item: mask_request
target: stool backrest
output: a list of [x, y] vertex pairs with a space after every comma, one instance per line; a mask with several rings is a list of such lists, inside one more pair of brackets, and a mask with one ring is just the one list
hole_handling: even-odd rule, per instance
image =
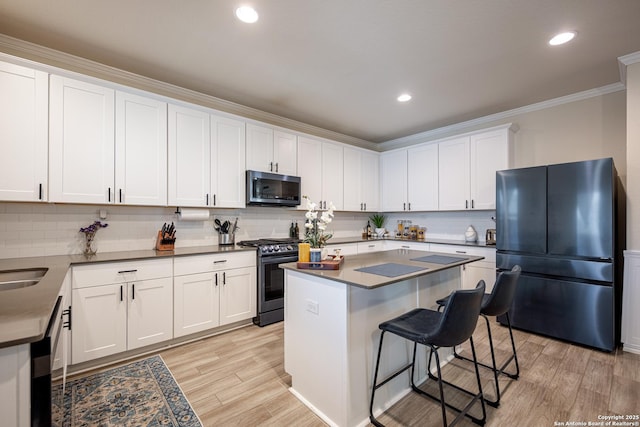
[[429, 340], [432, 344], [441, 347], [451, 347], [462, 343], [469, 339], [475, 330], [480, 311], [485, 289], [485, 282], [481, 279], [475, 289], [467, 290], [457, 290], [450, 295], [449, 300], [444, 309], [439, 325], [434, 333], [430, 335]]
[[518, 280], [521, 272], [521, 268], [519, 265], [515, 265], [511, 271], [506, 271], [500, 272], [496, 279], [492, 292], [489, 297], [484, 299], [482, 306], [482, 314], [490, 316], [496, 316], [504, 314], [510, 309], [515, 293]]

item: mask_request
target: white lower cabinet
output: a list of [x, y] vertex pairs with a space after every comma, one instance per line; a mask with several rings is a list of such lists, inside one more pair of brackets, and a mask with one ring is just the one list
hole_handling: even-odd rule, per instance
[[485, 280], [486, 294], [492, 291], [496, 278], [496, 272], [495, 249], [490, 247], [450, 245], [438, 244], [431, 244], [431, 252], [440, 252], [461, 255], [483, 256], [485, 259], [471, 263], [462, 266], [462, 289], [471, 289], [475, 288], [479, 280]]
[[173, 338], [172, 321], [173, 316], [172, 267], [171, 260], [146, 260], [117, 263], [105, 263], [73, 267], [72, 272], [73, 327], [72, 332], [72, 363], [76, 364], [168, 340]]
[[331, 244], [326, 246], [329, 255], [334, 255], [336, 250], [339, 250], [341, 256], [352, 255], [356, 255], [358, 252], [358, 243], [347, 243], [343, 244]]
[[394, 240], [390, 240], [385, 242], [385, 249], [387, 250], [402, 249], [409, 250], [426, 251], [430, 251], [430, 244], [428, 243], [417, 241], [408, 241]]
[[640, 312], [638, 308], [640, 301], [640, 270], [640, 251], [632, 250], [624, 250], [624, 280], [622, 300], [622, 309], [621, 340], [625, 351], [640, 354]]
[[252, 251], [233, 254], [213, 254], [179, 257], [174, 260], [174, 336], [179, 337], [254, 317], [256, 313], [256, 254]]

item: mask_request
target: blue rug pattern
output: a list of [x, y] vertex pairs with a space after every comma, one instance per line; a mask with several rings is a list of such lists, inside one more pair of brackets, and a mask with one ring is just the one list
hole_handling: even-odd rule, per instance
[[[158, 427], [162, 426], [185, 427], [202, 427], [201, 423], [161, 357], [155, 356], [137, 361], [99, 373], [67, 382], [62, 400], [62, 384], [53, 389], [53, 425], [65, 427], [96, 426], [139, 426]], [[55, 403], [62, 402], [62, 408]]]

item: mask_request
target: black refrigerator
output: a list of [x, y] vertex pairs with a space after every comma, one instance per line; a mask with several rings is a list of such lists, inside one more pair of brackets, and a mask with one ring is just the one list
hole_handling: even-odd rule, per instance
[[[517, 264], [523, 268], [510, 312], [511, 324], [517, 328], [608, 351], [614, 350], [619, 341], [621, 296], [622, 292], [622, 253], [624, 238], [624, 218], [621, 214], [622, 202], [621, 188], [612, 158], [502, 171], [496, 173], [497, 270], [508, 270]], [[504, 324], [505, 318], [497, 319]]]

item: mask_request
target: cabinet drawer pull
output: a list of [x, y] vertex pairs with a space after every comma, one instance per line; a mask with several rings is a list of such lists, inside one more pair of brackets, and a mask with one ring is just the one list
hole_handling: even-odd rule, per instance
[[216, 264], [225, 263], [228, 261], [225, 259], [223, 260], [217, 260], [212, 263]]
[[118, 271], [118, 274], [129, 273], [137, 272], [139, 270], [135, 269], [130, 269], [132, 270], [122, 270]]
[[406, 249], [410, 249], [410, 246], [404, 245], [402, 245], [401, 248]]
[[462, 254], [466, 254], [468, 252], [464, 251], [461, 251], [457, 250], [454, 252]]
[[369, 248], [375, 248], [375, 245], [371, 244], [373, 245], [368, 245]]

